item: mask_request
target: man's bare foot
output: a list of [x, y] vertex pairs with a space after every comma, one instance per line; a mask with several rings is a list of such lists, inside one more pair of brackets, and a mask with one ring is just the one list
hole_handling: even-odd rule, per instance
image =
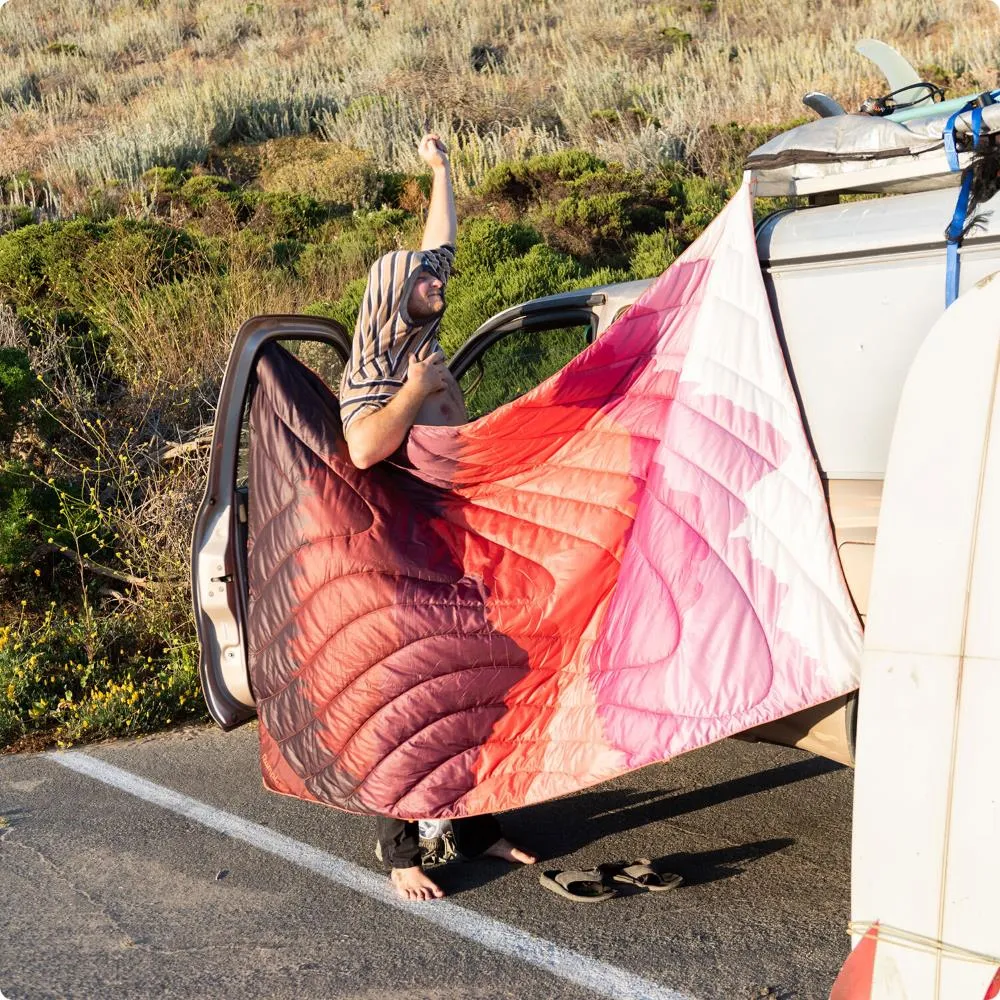
[[533, 864], [537, 861], [536, 857], [515, 846], [505, 839], [501, 838], [483, 852], [485, 856], [495, 857], [513, 863], [528, 865]]
[[398, 896], [406, 901], [426, 901], [444, 897], [445, 893], [438, 885], [425, 874], [419, 866], [404, 868], [394, 868], [391, 872], [391, 881]]

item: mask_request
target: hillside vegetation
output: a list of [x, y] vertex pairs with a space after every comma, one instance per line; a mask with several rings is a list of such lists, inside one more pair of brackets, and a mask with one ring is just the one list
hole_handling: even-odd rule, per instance
[[930, 78], [956, 94], [998, 85], [997, 10], [988, 0], [886, 4], [821, 0], [778, 6], [754, 0], [564, 0], [407, 0], [261, 3], [220, 0], [12, 0], [0, 9], [0, 606], [0, 748], [134, 732], [202, 715], [187, 573], [189, 533], [205, 477], [207, 442], [225, 358], [237, 327], [253, 314], [302, 312], [332, 317], [352, 329], [367, 267], [380, 253], [418, 241], [429, 188], [416, 155], [416, 140], [429, 127], [449, 144], [459, 198], [459, 254], [441, 338], [451, 351], [493, 313], [535, 295], [660, 273], [718, 211], [738, 179], [745, 153], [782, 128], [809, 117], [799, 100], [808, 89], [826, 90], [850, 108], [886, 87], [852, 45], [872, 35], [896, 45]]

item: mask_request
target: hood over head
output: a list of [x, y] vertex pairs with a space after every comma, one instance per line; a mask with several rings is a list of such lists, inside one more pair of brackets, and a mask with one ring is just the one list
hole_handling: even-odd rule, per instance
[[427, 272], [446, 283], [450, 275], [455, 253], [454, 247], [446, 244], [435, 249], [416, 251], [396, 251], [383, 255], [372, 266], [354, 333], [351, 356], [342, 378], [340, 394], [342, 424], [345, 430], [358, 415], [383, 408], [404, 383], [410, 356], [426, 357], [439, 347], [436, 336], [441, 316], [415, 324], [406, 312], [406, 305], [414, 282], [420, 273]]

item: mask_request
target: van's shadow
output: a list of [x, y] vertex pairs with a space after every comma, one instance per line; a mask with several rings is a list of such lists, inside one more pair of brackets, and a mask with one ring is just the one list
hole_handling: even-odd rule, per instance
[[[842, 769], [840, 765], [818, 756], [680, 794], [671, 789], [643, 791], [611, 788], [585, 792], [512, 812], [502, 816], [506, 836], [536, 852], [542, 867], [548, 860], [572, 854], [603, 838], [698, 810]], [[667, 855], [653, 859], [653, 868], [681, 873], [689, 886], [715, 881], [742, 872], [740, 865], [792, 845], [791, 838], [776, 838], [748, 844], [706, 851]], [[434, 870], [434, 877], [449, 894], [485, 885], [509, 870], [505, 863], [487, 859], [468, 864], [446, 866]], [[621, 859], [595, 857], [587, 860], [592, 863]]]

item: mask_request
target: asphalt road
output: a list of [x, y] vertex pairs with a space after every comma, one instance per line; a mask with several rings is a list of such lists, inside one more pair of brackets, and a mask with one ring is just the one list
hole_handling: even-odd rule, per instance
[[269, 794], [260, 783], [254, 728], [227, 734], [208, 728], [89, 747], [81, 753], [0, 757], [0, 994], [11, 1000], [54, 998], [244, 998], [451, 1000], [623, 997], [667, 1000], [824, 1000], [848, 949], [851, 771], [799, 751], [729, 740], [570, 797], [506, 815], [509, 836], [537, 849], [548, 867], [588, 867], [601, 861], [648, 856], [686, 878], [684, 887], [668, 893], [627, 895], [592, 907], [566, 902], [538, 886], [537, 871], [486, 860], [439, 869], [450, 903], [392, 904], [373, 852], [373, 821]]

